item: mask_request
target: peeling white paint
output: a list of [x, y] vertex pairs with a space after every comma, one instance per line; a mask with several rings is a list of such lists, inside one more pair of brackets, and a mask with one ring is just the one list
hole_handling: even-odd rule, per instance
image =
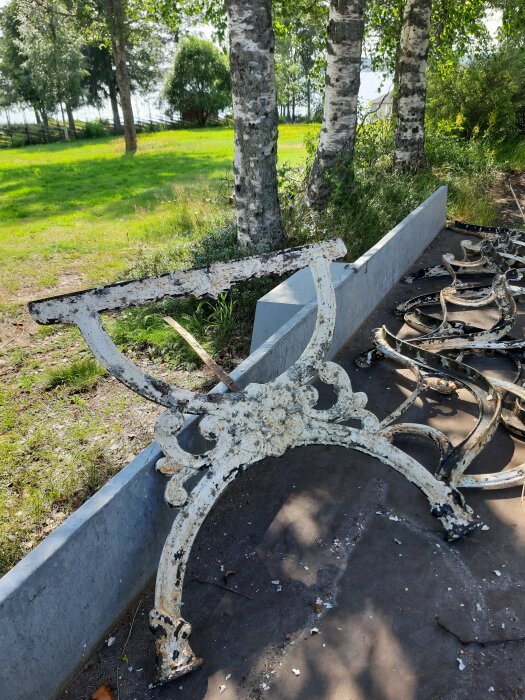
[[[391, 444], [394, 432], [422, 434], [449, 448], [440, 431], [414, 424], [381, 425], [375, 415], [366, 408], [366, 393], [353, 391], [348, 374], [339, 365], [324, 360], [332, 339], [336, 316], [335, 294], [330, 271], [330, 262], [346, 252], [342, 241], [333, 241], [215, 266], [211, 271], [189, 271], [129, 284], [125, 298], [111, 285], [106, 288], [34, 303], [32, 309], [33, 316], [47, 323], [66, 319], [77, 324], [92, 351], [115, 377], [143, 396], [169, 408], [158, 418], [154, 436], [165, 454], [156, 467], [169, 477], [165, 495], [167, 505], [179, 508], [163, 550], [157, 576], [154, 608], [150, 614], [150, 625], [157, 638], [158, 680], [164, 682], [178, 677], [201, 665], [188, 643], [191, 626], [181, 615], [181, 598], [186, 564], [195, 538], [202, 523], [221, 494], [232, 480], [253, 464], [268, 456], [280, 456], [293, 447], [313, 444], [336, 445], [358, 450], [374, 457], [396, 470], [425, 494], [434, 515], [440, 520], [449, 539], [460, 537], [476, 525], [469, 509], [465, 508], [449, 485], [436, 478], [420, 463]], [[140, 301], [162, 298], [170, 291], [180, 296], [182, 279], [195, 296], [217, 293], [237, 280], [270, 272], [293, 270], [308, 265], [311, 269], [318, 300], [318, 313], [312, 338], [299, 359], [275, 380], [266, 384], [250, 384], [242, 391], [218, 396], [202, 395], [169, 386], [143, 373], [116, 348], [102, 326], [98, 314], [100, 310], [139, 303], [132, 295], [136, 290]], [[215, 445], [202, 455], [190, 454], [180, 447], [177, 436], [183, 422], [183, 411], [202, 415], [198, 430]], [[335, 404], [324, 410], [317, 410], [318, 392], [310, 383], [316, 379], [331, 387], [337, 397]], [[190, 491], [185, 487], [189, 477], [200, 474], [200, 478]], [[354, 428], [346, 424], [350, 420], [358, 425]]]

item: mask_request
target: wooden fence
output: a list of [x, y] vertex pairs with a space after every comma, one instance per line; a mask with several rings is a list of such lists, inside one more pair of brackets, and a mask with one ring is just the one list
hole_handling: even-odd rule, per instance
[[[42, 124], [16, 124], [0, 125], [0, 148], [17, 147], [28, 145], [34, 145], [67, 141], [66, 134], [63, 126], [54, 121], [50, 121], [47, 128]], [[88, 122], [75, 121], [75, 132], [68, 128], [67, 133], [70, 140], [95, 138], [123, 134], [123, 127], [116, 129], [110, 120], [97, 120]], [[154, 120], [135, 120], [135, 124], [137, 133], [155, 132], [187, 128], [196, 128], [196, 124], [192, 122], [162, 118], [158, 118]], [[222, 126], [229, 125], [228, 120], [216, 119], [208, 122], [207, 126]]]

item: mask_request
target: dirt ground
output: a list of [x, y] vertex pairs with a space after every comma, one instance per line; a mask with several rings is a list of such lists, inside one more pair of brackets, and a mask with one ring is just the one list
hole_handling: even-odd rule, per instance
[[[499, 212], [498, 220], [501, 225], [524, 228], [525, 222], [519, 207], [525, 213], [525, 173], [521, 172], [512, 172], [504, 175], [496, 188], [494, 196], [494, 200]], [[517, 204], [516, 199], [520, 205]]]
[[[231, 484], [203, 525], [193, 548], [185, 581], [183, 614], [193, 625], [191, 640], [194, 651], [205, 660], [201, 669], [162, 688], [153, 688], [154, 646], [148, 627], [148, 612], [154, 603], [150, 587], [63, 692], [59, 700], [87, 700], [105, 681], [111, 685], [113, 698], [121, 700], [242, 700], [266, 698], [281, 700], [418, 700], [498, 698], [525, 698], [525, 508], [520, 489], [488, 492], [464, 492], [468, 502], [486, 526], [460, 542], [447, 545], [422, 493], [391, 469], [367, 456], [339, 448], [305, 447], [259, 463]], [[368, 392], [368, 407], [382, 419], [406, 397], [413, 386], [409, 373], [383, 359], [370, 369], [357, 369], [352, 361], [356, 353], [368, 347], [370, 330], [382, 324], [396, 332], [401, 325], [392, 312], [395, 303], [439, 286], [439, 279], [410, 286], [399, 284], [343, 349], [337, 360], [349, 373], [354, 389]], [[455, 443], [471, 429], [476, 410], [467, 393], [460, 391], [455, 397], [428, 393], [405, 415], [405, 420], [426, 422], [445, 431]], [[494, 471], [525, 462], [525, 445], [500, 428], [470, 471]], [[444, 231], [427, 250], [414, 269], [438, 262], [442, 251], [455, 250], [463, 236]], [[436, 465], [436, 450], [427, 443], [407, 439], [396, 443], [431, 468]], [[485, 368], [507, 377], [511, 368], [503, 363]], [[236, 593], [221, 588], [229, 571], [228, 584]], [[518, 336], [523, 333], [524, 318], [520, 316]]]

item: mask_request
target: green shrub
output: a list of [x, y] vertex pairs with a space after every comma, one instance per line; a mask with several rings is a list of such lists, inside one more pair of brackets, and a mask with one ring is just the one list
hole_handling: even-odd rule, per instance
[[87, 139], [94, 139], [103, 137], [107, 135], [107, 128], [99, 121], [94, 121], [90, 122], [86, 122], [84, 126], [82, 136]]
[[466, 138], [482, 138], [502, 141], [516, 136], [518, 130], [517, 123], [518, 112], [525, 106], [525, 94], [523, 90], [525, 79], [525, 53], [520, 49], [502, 42], [493, 51], [469, 57], [454, 67], [454, 69], [442, 75], [437, 71], [430, 71], [429, 78], [427, 118], [437, 132], [460, 135]]
[[361, 127], [357, 138], [352, 175], [340, 179], [333, 177], [333, 195], [327, 208], [320, 213], [308, 208], [304, 201], [305, 183], [317, 142], [315, 129], [309, 132], [305, 140], [309, 156], [306, 168], [300, 170], [280, 169], [280, 188], [282, 209], [290, 245], [338, 237], [344, 240], [348, 250], [347, 259], [352, 261], [374, 244], [442, 184], [449, 184], [449, 216], [486, 225], [493, 222], [496, 214], [489, 192], [498, 175], [493, 147], [485, 140], [466, 140], [450, 134], [437, 133], [431, 129], [427, 129], [427, 146], [428, 168], [415, 175], [395, 172], [392, 167], [393, 141], [393, 124], [386, 120], [376, 120]]
[[11, 145], [16, 148], [25, 146], [27, 144], [27, 140], [25, 135], [21, 133], [14, 133], [11, 138]]
[[199, 126], [204, 127], [209, 119], [212, 119], [231, 104], [231, 96], [230, 75], [227, 56], [218, 49], [212, 42], [193, 36], [187, 36], [179, 41], [173, 67], [169, 72], [166, 78], [163, 95], [169, 106], [171, 112], [176, 111], [191, 121], [196, 121]]

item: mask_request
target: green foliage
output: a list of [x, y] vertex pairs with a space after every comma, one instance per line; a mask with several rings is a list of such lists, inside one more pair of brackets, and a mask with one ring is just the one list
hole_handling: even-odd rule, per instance
[[106, 136], [106, 129], [103, 124], [98, 121], [91, 121], [84, 124], [82, 136], [87, 139], [91, 139], [100, 138]]
[[507, 141], [503, 143], [497, 144], [496, 151], [497, 160], [506, 166], [521, 171], [525, 171], [525, 139], [521, 138]]
[[[453, 72], [456, 62], [467, 50], [472, 51], [476, 49], [482, 50], [488, 39], [488, 33], [484, 22], [486, 7], [486, 0], [468, 0], [460, 2], [453, 0], [432, 0], [432, 10], [429, 54], [429, 60], [436, 70], [445, 74]], [[365, 4], [366, 19], [365, 30], [372, 47], [372, 63], [377, 68], [395, 72], [396, 59], [405, 3], [404, 0], [371, 0]]]
[[16, 2], [10, 1], [0, 12], [0, 98], [3, 104], [8, 105], [21, 101], [36, 105], [37, 97], [31, 79], [30, 71], [25, 64], [25, 59], [19, 48], [20, 34], [17, 14], [18, 8]]
[[14, 133], [12, 136], [11, 141], [11, 145], [16, 148], [22, 147], [26, 145], [27, 141], [25, 135], [20, 133]]
[[190, 24], [194, 25], [201, 22], [206, 22], [214, 28], [219, 39], [223, 39], [227, 29], [227, 23], [225, 7], [223, 0], [143, 0], [144, 7], [154, 16], [165, 24], [175, 35], [179, 35], [181, 28]]
[[209, 118], [215, 116], [229, 105], [231, 101], [230, 75], [226, 56], [220, 52], [213, 43], [196, 37], [185, 37], [179, 44], [173, 67], [166, 79], [164, 90], [164, 96], [172, 111], [176, 111], [193, 116], [200, 126], [204, 126]]
[[500, 36], [505, 39], [509, 40], [514, 45], [521, 48], [525, 48], [525, 5], [522, 0], [502, 0], [495, 5], [500, 7], [502, 11], [502, 24], [500, 30]]
[[320, 103], [319, 96], [324, 87], [326, 25], [327, 15], [327, 7], [321, 4], [302, 1], [292, 4], [286, 0], [273, 3], [274, 22], [276, 37], [275, 61], [278, 104], [282, 109], [286, 108], [287, 117], [295, 120], [295, 110], [300, 105], [306, 108], [308, 121], [312, 118], [312, 113]]
[[90, 358], [72, 362], [63, 366], [51, 369], [46, 372], [44, 382], [44, 388], [51, 389], [64, 385], [74, 392], [79, 392], [86, 391], [94, 387], [102, 375], [105, 374], [105, 370], [100, 366], [96, 360]]
[[456, 66], [455, 72], [443, 76], [434, 72], [430, 73], [427, 112], [429, 118], [435, 125], [438, 132], [456, 134], [468, 138], [479, 137], [501, 140], [512, 138], [517, 134], [517, 113], [525, 107], [525, 52], [508, 45], [503, 45], [498, 49]]
[[[197, 241], [210, 231], [230, 223], [234, 218], [234, 209], [229, 202], [232, 188], [233, 130], [224, 128], [169, 131], [139, 135], [140, 152], [133, 158], [121, 158], [121, 137], [107, 137], [102, 139], [0, 150], [0, 286], [5, 299], [22, 287], [30, 286], [36, 296], [45, 285], [55, 284], [60, 275], [74, 272], [78, 286], [90, 286], [114, 280], [130, 265], [130, 260], [148, 259], [152, 256], [162, 260], [166, 247], [179, 262], [171, 268], [186, 264]], [[296, 166], [304, 160], [303, 126], [284, 126], [279, 129], [279, 159]]]
[[[416, 175], [397, 173], [392, 170], [393, 128], [391, 121], [377, 120], [363, 126], [359, 131], [355, 151], [353, 180], [333, 174], [334, 193], [329, 205], [321, 214], [307, 207], [303, 198], [306, 171], [281, 170], [281, 200], [287, 233], [292, 244], [315, 241], [339, 236], [344, 239], [348, 249], [347, 260], [353, 260], [373, 245], [439, 186], [445, 183], [449, 185], [449, 215], [479, 224], [490, 224], [494, 221], [495, 211], [489, 192], [497, 176], [494, 153], [489, 144], [481, 141], [466, 141], [460, 138], [430, 131], [427, 136], [427, 154], [430, 165], [428, 169]], [[316, 132], [312, 130], [307, 137], [308, 164], [312, 163]]]
[[22, 59], [22, 65], [29, 73], [31, 84], [39, 105], [46, 111], [53, 111], [56, 106], [66, 103], [72, 106], [78, 105], [82, 91], [82, 81], [85, 75], [84, 58], [82, 52], [82, 39], [67, 11], [65, 4], [60, 1], [35, 3], [30, 0], [16, 0], [16, 15], [19, 37], [16, 42]]
[[[170, 364], [189, 369], [199, 367], [201, 362], [185, 341], [166, 324], [163, 318], [170, 315], [180, 322], [222, 366], [229, 369], [235, 365], [236, 358], [248, 355], [250, 331], [253, 322], [257, 300], [274, 286], [277, 278], [269, 278], [249, 280], [220, 295], [216, 300], [187, 298], [180, 300], [169, 300], [137, 309], [129, 309], [111, 325], [111, 334], [116, 343], [147, 354], [152, 359], [160, 358]], [[193, 245], [190, 258], [182, 259], [179, 251], [169, 246], [163, 247], [162, 254], [139, 258], [128, 272], [128, 277], [159, 275], [181, 267], [204, 267], [216, 262], [239, 258], [247, 255], [238, 247], [235, 226], [214, 229]]]

